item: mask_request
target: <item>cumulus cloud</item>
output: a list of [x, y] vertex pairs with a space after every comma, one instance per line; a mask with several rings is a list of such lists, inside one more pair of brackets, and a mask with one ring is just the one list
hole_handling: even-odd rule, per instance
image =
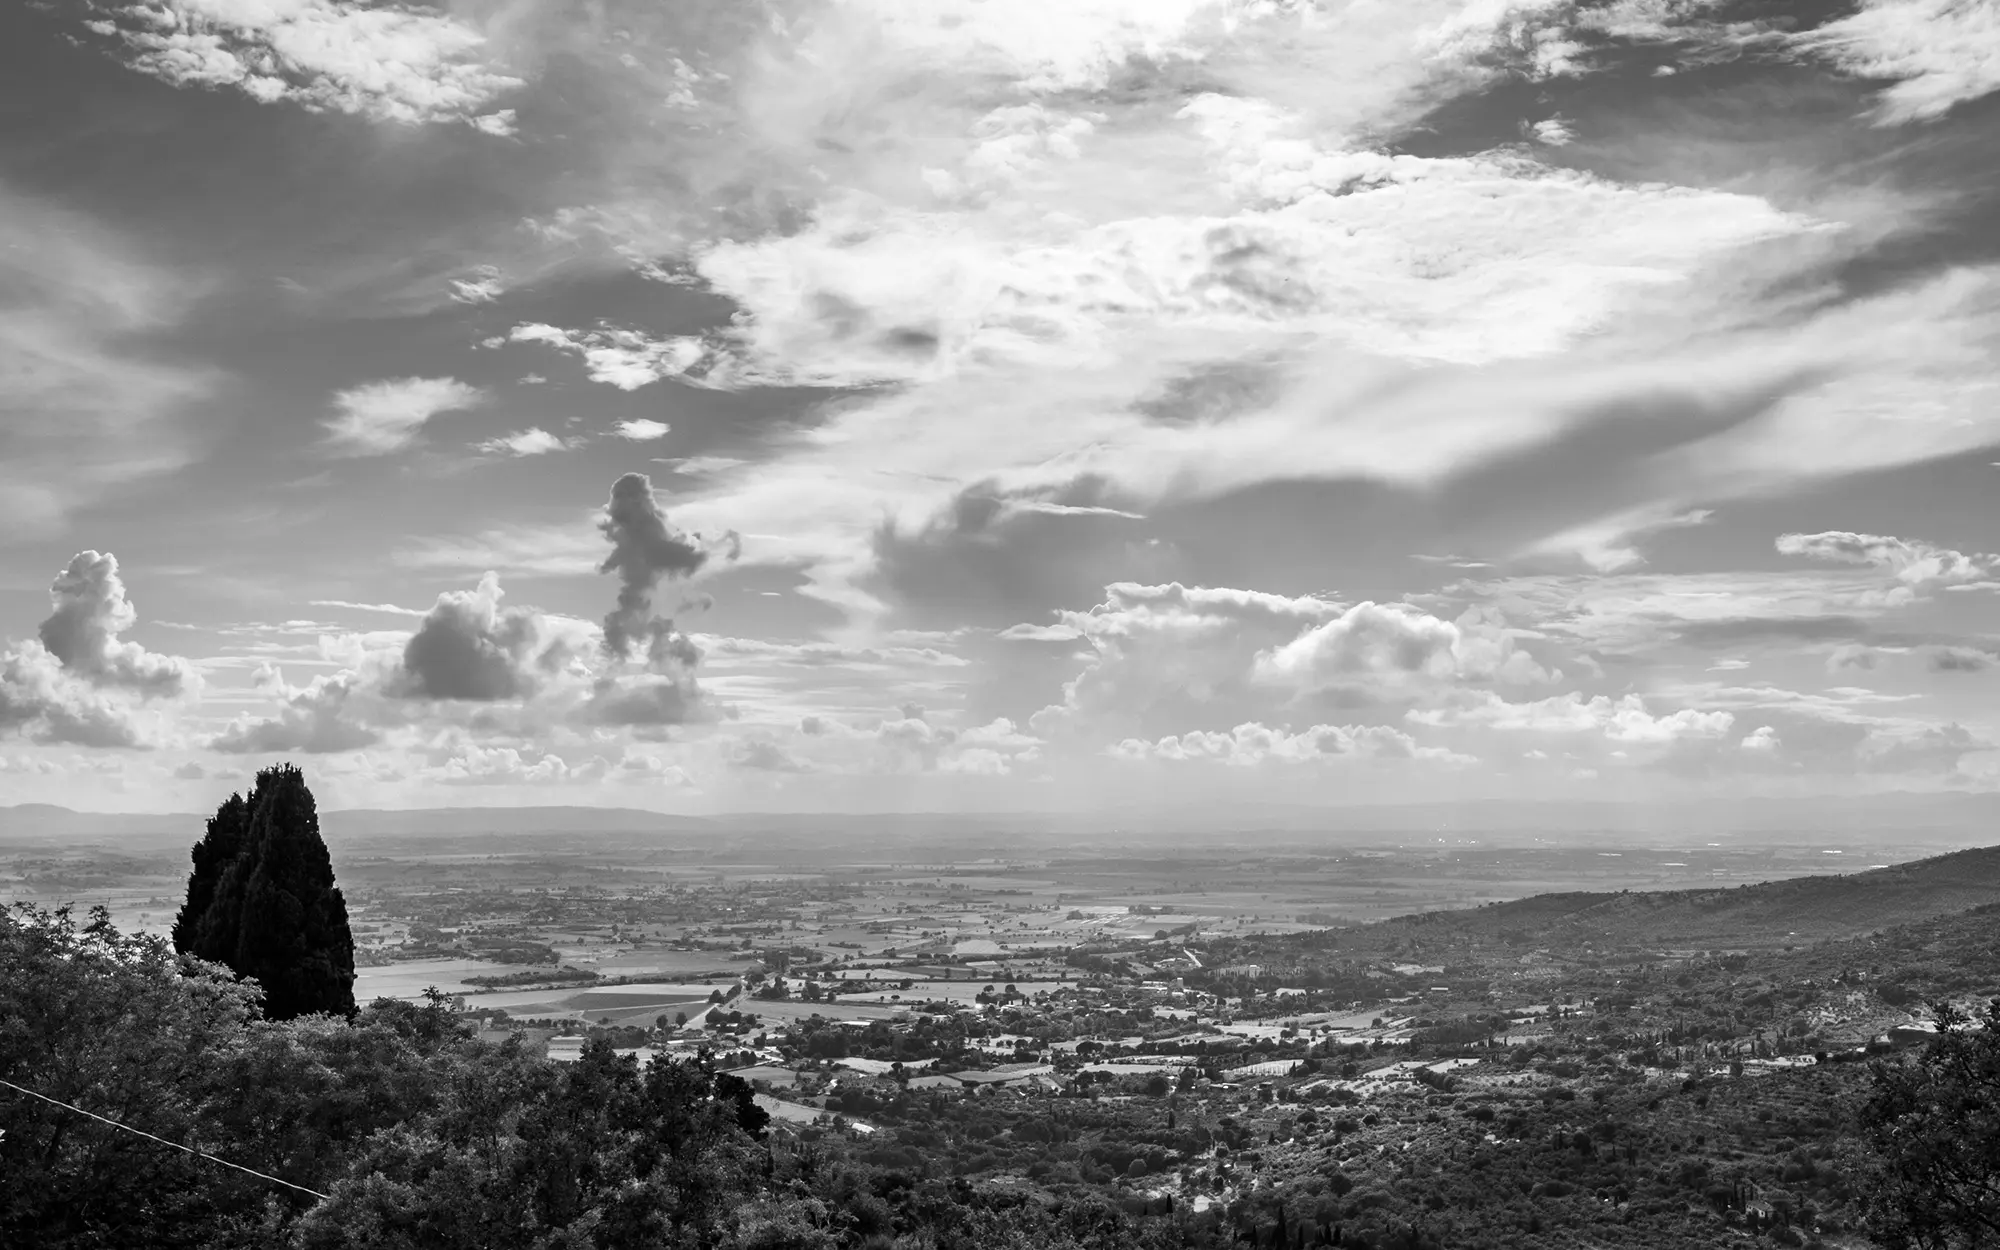
[[445, 591], [423, 617], [402, 652], [400, 668], [387, 682], [388, 693], [403, 697], [487, 702], [528, 697], [545, 679], [573, 660], [579, 650], [575, 632], [554, 628], [549, 618], [531, 609], [502, 607], [503, 593], [497, 574], [488, 572], [472, 591]]
[[1089, 648], [1083, 667], [1064, 687], [1063, 701], [1036, 714], [1032, 722], [1038, 732], [1083, 734], [1108, 731], [1140, 741], [1155, 741], [1162, 730], [1220, 732], [1228, 726], [1265, 723], [1273, 713], [1302, 704], [1345, 707], [1423, 704], [1464, 689], [1551, 681], [1555, 679], [1490, 609], [1469, 609], [1451, 621], [1408, 604], [1340, 603], [1315, 597], [1292, 597], [1235, 589], [1118, 583], [1106, 588], [1106, 601], [1086, 612], [1064, 611], [1054, 626], [1014, 626], [1000, 635], [1008, 640], [1081, 641]]
[[131, 710], [66, 673], [59, 660], [36, 641], [28, 641], [0, 655], [0, 730], [23, 732], [40, 742], [109, 748], [138, 748], [146, 743]]
[[1057, 627], [1070, 630], [1091, 649], [1084, 669], [1065, 686], [1063, 704], [1038, 713], [1033, 723], [1041, 731], [1077, 721], [1185, 723], [1205, 713], [1227, 715], [1255, 697], [1250, 684], [1256, 655], [1292, 641], [1306, 629], [1341, 615], [1340, 604], [1312, 597], [1291, 597], [1247, 590], [1115, 582], [1105, 590], [1105, 601], [1087, 611], [1060, 611]]
[[459, 19], [417, 6], [354, 3], [349, 0], [150, 0], [126, 6], [93, 1], [91, 29], [117, 41], [117, 55], [131, 68], [178, 87], [233, 88], [262, 103], [292, 102], [314, 111], [334, 111], [394, 123], [466, 122], [492, 134], [511, 133], [511, 113], [481, 113], [491, 100], [521, 83], [486, 61], [486, 36]]
[[1766, 725], [1758, 728], [1742, 739], [1739, 745], [1745, 751], [1768, 753], [1777, 751], [1781, 745], [1781, 740], [1774, 727]]
[[574, 765], [552, 752], [535, 753], [508, 746], [484, 746], [470, 743], [456, 745], [441, 759], [419, 771], [420, 780], [449, 785], [513, 785], [534, 786], [578, 782], [593, 782], [604, 779], [612, 764], [602, 756], [594, 755]]
[[[669, 671], [628, 677], [602, 676], [593, 683], [588, 700], [579, 708], [578, 718], [587, 724], [639, 728], [663, 728], [714, 719], [715, 712], [698, 685], [693, 668], [700, 657], [683, 635], [673, 634], [669, 659], [655, 661], [655, 665]], [[655, 638], [656, 654], [661, 646]]]
[[126, 594], [115, 555], [89, 550], [78, 553], [49, 588], [54, 612], [39, 625], [39, 640], [65, 670], [95, 685], [128, 689], [147, 697], [179, 695], [196, 677], [187, 660], [149, 652], [138, 644], [122, 640], [117, 636], [137, 622], [137, 613]]
[[1513, 703], [1492, 692], [1476, 692], [1441, 708], [1413, 710], [1406, 715], [1411, 722], [1434, 726], [1474, 725], [1510, 732], [1600, 735], [1614, 744], [1661, 745], [1689, 739], [1714, 739], [1726, 734], [1736, 721], [1731, 711], [1685, 708], [1662, 714], [1652, 712], [1642, 697], [1633, 693], [1615, 699], [1607, 695], [1585, 696], [1580, 691], [1526, 703]]
[[604, 641], [607, 652], [622, 660], [630, 657], [636, 645], [644, 644], [660, 660], [672, 660], [673, 621], [653, 617], [653, 594], [662, 580], [689, 576], [704, 566], [708, 554], [694, 541], [671, 526], [655, 500], [648, 476], [629, 472], [614, 483], [598, 527], [613, 549], [598, 567], [600, 572], [618, 574], [620, 585], [617, 608], [603, 620]]
[[1370, 701], [1417, 693], [1425, 689], [1476, 681], [1528, 683], [1550, 680], [1551, 675], [1501, 626], [1472, 613], [1459, 622], [1445, 621], [1410, 605], [1361, 602], [1278, 647], [1259, 653], [1254, 670], [1258, 681], [1352, 701]]
[[741, 740], [731, 752], [729, 758], [730, 765], [735, 768], [761, 772], [798, 773], [814, 771], [811, 764], [792, 755], [768, 736], [753, 736]]
[[361, 749], [381, 740], [379, 732], [351, 716], [349, 703], [355, 702], [359, 680], [351, 671], [318, 677], [301, 689], [284, 688], [285, 702], [278, 715], [268, 718], [239, 717], [206, 744], [213, 751], [243, 754], [271, 754], [291, 752], [310, 754], [329, 754]]
[[405, 377], [365, 384], [337, 392], [332, 400], [338, 415], [324, 423], [330, 447], [340, 454], [356, 456], [382, 455], [399, 451], [413, 444], [425, 423], [440, 413], [468, 409], [485, 401], [483, 391], [452, 378]]
[[118, 636], [136, 622], [136, 612], [126, 595], [115, 556], [88, 549], [75, 555], [50, 586], [51, 613], [40, 625], [38, 639], [24, 641], [0, 653], [0, 731], [23, 732], [39, 741], [112, 748], [136, 748], [150, 745], [129, 700], [177, 696], [199, 690], [200, 676], [186, 659], [151, 652]]
[[1253, 722], [1241, 724], [1227, 731], [1195, 731], [1151, 741], [1127, 738], [1111, 748], [1111, 755], [1130, 760], [1210, 761], [1238, 767], [1258, 767], [1274, 762], [1293, 764], [1333, 758], [1394, 759], [1470, 763], [1470, 758], [1439, 748], [1420, 746], [1406, 733], [1389, 726], [1320, 724], [1297, 732]]

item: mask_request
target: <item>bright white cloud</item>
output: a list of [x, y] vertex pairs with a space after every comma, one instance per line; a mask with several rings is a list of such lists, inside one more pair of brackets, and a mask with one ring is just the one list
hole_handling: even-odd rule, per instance
[[637, 418], [619, 421], [612, 431], [618, 437], [633, 441], [652, 441], [663, 437], [671, 431], [671, 426], [667, 423], [645, 418]]
[[426, 422], [441, 413], [467, 409], [482, 403], [485, 397], [481, 390], [449, 377], [408, 377], [365, 384], [335, 393], [333, 405], [338, 415], [324, 422], [330, 446], [341, 454], [360, 456], [390, 454], [413, 445]]
[[1551, 677], [1503, 628], [1472, 615], [1460, 622], [1444, 621], [1410, 605], [1363, 602], [1304, 632], [1286, 644], [1260, 653], [1255, 659], [1255, 677], [1269, 684], [1369, 701], [1436, 687], [1478, 681], [1525, 683], [1548, 681]]
[[656, 340], [637, 330], [607, 324], [591, 330], [566, 330], [540, 323], [523, 323], [512, 328], [507, 341], [541, 344], [582, 357], [590, 380], [630, 391], [670, 377], [695, 382], [688, 374], [708, 359], [708, 350], [700, 336], [683, 336]]
[[290, 101], [315, 111], [336, 111], [396, 123], [469, 122], [490, 133], [511, 133], [511, 114], [480, 114], [491, 100], [521, 83], [486, 61], [487, 40], [479, 30], [450, 16], [417, 6], [354, 3], [349, 0], [145, 0], [131, 5], [92, 4], [101, 17], [91, 27], [120, 41], [124, 61], [134, 69], [179, 87], [231, 87], [263, 103]]
[[502, 454], [517, 457], [535, 456], [572, 447], [575, 443], [538, 427], [533, 427], [481, 442], [478, 446], [481, 451], [493, 454]]
[[200, 671], [186, 659], [151, 652], [118, 636], [137, 622], [137, 613], [126, 596], [115, 555], [89, 550], [77, 554], [49, 586], [52, 613], [40, 624], [39, 637], [0, 651], [0, 732], [22, 732], [41, 742], [104, 748], [150, 747], [158, 737], [157, 718], [139, 714], [132, 702], [201, 693]]
[[1638, 694], [1615, 697], [1574, 693], [1523, 703], [1511, 703], [1491, 692], [1478, 692], [1442, 708], [1412, 710], [1407, 717], [1412, 723], [1436, 726], [1474, 725], [1503, 731], [1544, 734], [1597, 734], [1616, 744], [1661, 745], [1687, 739], [1714, 739], [1726, 733], [1736, 721], [1732, 712], [1684, 708], [1664, 714], [1654, 714]]
[[1847, 72], [1863, 78], [1899, 80], [1880, 94], [1877, 119], [1885, 125], [1937, 119], [1958, 105], [2000, 90], [2000, 9], [1979, 0], [1865, 0], [1854, 13], [1796, 36], [1795, 44], [1825, 56]]
[[1212, 761], [1235, 767], [1254, 768], [1275, 764], [1294, 764], [1336, 758], [1424, 760], [1471, 764], [1472, 759], [1444, 749], [1419, 746], [1408, 734], [1388, 726], [1320, 724], [1295, 733], [1253, 722], [1238, 725], [1227, 731], [1195, 731], [1151, 741], [1127, 738], [1110, 748], [1113, 755], [1128, 760], [1188, 762]]

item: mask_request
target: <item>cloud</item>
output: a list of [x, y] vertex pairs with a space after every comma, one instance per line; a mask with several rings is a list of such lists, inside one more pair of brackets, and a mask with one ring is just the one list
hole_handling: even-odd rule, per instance
[[148, 745], [130, 709], [68, 675], [58, 659], [37, 642], [29, 641], [0, 654], [0, 731], [25, 732], [37, 741], [101, 748], [140, 748]]
[[[685, 649], [675, 646], [654, 664], [672, 671], [624, 677], [603, 676], [597, 679], [586, 702], [579, 708], [578, 719], [585, 724], [624, 727], [654, 728], [698, 723], [714, 719], [717, 711], [702, 694], [693, 670], [700, 657], [689, 643]], [[670, 635], [678, 643], [686, 643], [685, 635]]]
[[801, 773], [813, 771], [813, 765], [793, 756], [768, 737], [751, 737], [740, 741], [731, 753], [728, 760], [733, 768], [762, 772]]
[[1255, 677], [1262, 682], [1307, 692], [1332, 694], [1347, 700], [1375, 701], [1442, 685], [1487, 681], [1521, 684], [1548, 681], [1552, 677], [1500, 626], [1471, 613], [1460, 622], [1444, 621], [1410, 605], [1363, 602], [1346, 609], [1339, 616], [1309, 628], [1285, 644], [1260, 653], [1255, 660]]
[[708, 358], [708, 349], [698, 336], [680, 336], [657, 340], [638, 330], [606, 324], [591, 330], [567, 330], [541, 323], [525, 323], [514, 326], [507, 339], [515, 343], [538, 343], [582, 357], [590, 380], [630, 391], [670, 377], [696, 383], [700, 377], [689, 375]]
[[1935, 672], [1982, 672], [1992, 667], [1996, 660], [1995, 653], [1969, 647], [1940, 647], [1932, 650], [1929, 655], [1929, 668]]
[[197, 275], [174, 272], [145, 258], [132, 242], [84, 216], [0, 189], [0, 358], [8, 362], [0, 398], [0, 546], [39, 539], [60, 530], [73, 513], [132, 483], [177, 471], [197, 456], [200, 442], [187, 416], [218, 386], [219, 374], [164, 353], [155, 341], [178, 325], [210, 285]]
[[336, 393], [332, 400], [339, 415], [325, 422], [330, 444], [339, 454], [362, 456], [389, 454], [412, 445], [425, 423], [440, 413], [468, 409], [485, 401], [483, 391], [451, 378], [405, 377], [361, 385]]
[[78, 553], [50, 585], [51, 614], [40, 624], [38, 639], [24, 641], [0, 653], [0, 731], [24, 732], [38, 741], [104, 748], [143, 748], [151, 744], [128, 700], [166, 698], [200, 691], [200, 674], [187, 659], [150, 652], [118, 636], [136, 622], [136, 612], [127, 597], [115, 555], [88, 550]]
[[1011, 641], [1056, 642], [1072, 642], [1084, 636], [1075, 626], [1065, 624], [1045, 625], [1022, 623], [1007, 627], [999, 632], [998, 637]]
[[652, 441], [663, 437], [671, 431], [671, 426], [664, 422], [643, 418], [623, 420], [617, 423], [613, 430], [615, 436], [633, 441]]
[[1470, 579], [1452, 585], [1436, 596], [1418, 597], [1426, 605], [1483, 604], [1567, 644], [1599, 651], [1636, 652], [1681, 643], [1710, 650], [1743, 642], [1854, 642], [1869, 631], [1869, 622], [1908, 602], [1909, 588], [1884, 582], [1876, 572], [1809, 571], [1650, 573], [1578, 576], [1530, 576]]
[[477, 447], [483, 452], [521, 457], [533, 456], [574, 447], [576, 442], [550, 433], [538, 427], [530, 428], [481, 442]]
[[1407, 733], [1381, 725], [1316, 725], [1296, 733], [1258, 723], [1244, 723], [1228, 731], [1196, 731], [1149, 741], [1128, 738], [1111, 747], [1111, 754], [1122, 759], [1183, 762], [1216, 762], [1235, 767], [1255, 768], [1274, 763], [1295, 764], [1333, 758], [1426, 760], [1470, 763], [1475, 761], [1444, 749], [1420, 747]]
[[1068, 628], [1090, 648], [1090, 660], [1064, 688], [1063, 703], [1037, 714], [1033, 722], [1038, 731], [1093, 722], [1142, 726], [1161, 722], [1186, 724], [1200, 717], [1237, 714], [1263, 699], [1250, 683], [1257, 654], [1293, 641], [1306, 629], [1341, 615], [1342, 606], [1326, 600], [1224, 588], [1116, 583], [1105, 588], [1105, 601], [1086, 612], [1060, 611], [1058, 626]]
[[629, 658], [635, 644], [644, 641], [656, 651], [672, 638], [672, 621], [652, 617], [654, 591], [662, 580], [687, 576], [702, 568], [708, 554], [686, 536], [673, 529], [656, 503], [648, 476], [631, 472], [616, 480], [598, 527], [614, 549], [598, 566], [601, 573], [616, 573], [621, 582], [617, 608], [603, 620], [606, 651], [620, 659]]
[[1882, 125], [1935, 120], [1959, 105], [2000, 90], [2000, 58], [1992, 50], [2000, 44], [2000, 11], [1975, 0], [1863, 0], [1857, 11], [1795, 36], [1794, 45], [1824, 56], [1846, 72], [1862, 78], [1899, 80], [1879, 94], [1876, 120]]
[[367, 5], [340, 0], [149, 0], [125, 7], [93, 2], [91, 29], [118, 40], [118, 55], [130, 68], [178, 87], [233, 88], [262, 103], [293, 102], [313, 111], [333, 111], [393, 123], [465, 122], [489, 133], [511, 133], [511, 112], [481, 114], [491, 99], [522, 84], [483, 60], [487, 40], [478, 30], [454, 18], [425, 9], [394, 4]]
[[1967, 554], [1919, 541], [1849, 531], [1828, 531], [1817, 533], [1786, 533], [1775, 539], [1779, 553], [1882, 570], [1913, 589], [1937, 585], [1964, 585], [2000, 580], [2000, 555]]
[[1742, 750], [1754, 752], [1768, 753], [1777, 751], [1782, 744], [1778, 735], [1772, 726], [1766, 725], [1758, 728], [1742, 739], [1739, 745]]
[[498, 298], [504, 291], [501, 274], [496, 266], [478, 266], [469, 278], [450, 280], [450, 298], [455, 302], [471, 305], [490, 303]]
[[422, 617], [427, 614], [425, 610], [404, 607], [400, 605], [384, 603], [364, 603], [341, 600], [310, 600], [310, 606], [322, 606], [408, 617]]
[[544, 680], [571, 662], [578, 652], [580, 639], [552, 627], [548, 617], [530, 609], [501, 607], [502, 590], [497, 575], [488, 572], [474, 590], [442, 592], [403, 648], [399, 670], [386, 684], [391, 696], [483, 702], [522, 698], [532, 695]]
[[1597, 734], [1614, 743], [1657, 746], [1685, 739], [1714, 739], [1726, 733], [1736, 721], [1733, 713], [1685, 708], [1656, 716], [1639, 695], [1629, 694], [1615, 699], [1607, 695], [1586, 696], [1578, 692], [1525, 703], [1511, 703], [1491, 692], [1473, 692], [1443, 708], [1412, 710], [1406, 718], [1414, 723], [1440, 727], [1474, 725], [1503, 731], [1550, 734]]
[[286, 702], [277, 716], [268, 718], [239, 717], [206, 743], [211, 751], [239, 754], [271, 754], [291, 752], [310, 754], [331, 754], [361, 749], [379, 742], [381, 734], [351, 717], [349, 705], [356, 700], [359, 680], [351, 671], [317, 677], [307, 687], [285, 690]]
[[419, 778], [426, 782], [450, 785], [517, 785], [532, 786], [603, 780], [611, 767], [610, 762], [601, 756], [593, 756], [574, 766], [552, 751], [537, 755], [511, 747], [489, 747], [476, 744], [459, 744], [442, 760], [419, 771]]
[[148, 652], [138, 644], [119, 640], [118, 635], [136, 623], [137, 613], [127, 598], [115, 555], [88, 550], [78, 553], [49, 588], [54, 611], [39, 627], [40, 641], [67, 671], [94, 685], [127, 689], [146, 697], [175, 696], [199, 680], [186, 659]]

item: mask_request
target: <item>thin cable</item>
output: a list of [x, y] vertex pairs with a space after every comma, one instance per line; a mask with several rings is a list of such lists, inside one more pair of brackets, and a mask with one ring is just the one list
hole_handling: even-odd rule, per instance
[[0, 1079], [0, 1085], [29, 1096], [195, 1156], [248, 1174], [281, 1186], [302, 1192], [323, 1200], [329, 1200], [330, 1196], [203, 1152], [199, 1150], [155, 1135]]

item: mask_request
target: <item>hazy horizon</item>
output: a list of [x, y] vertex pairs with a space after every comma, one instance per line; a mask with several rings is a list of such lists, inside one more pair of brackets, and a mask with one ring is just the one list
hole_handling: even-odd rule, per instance
[[2000, 384], [1992, 27], [1977, 5], [1628, 3], [777, 0], [710, 6], [469, 2], [436, 7], [87, 2], [0, 12], [0, 400], [0, 802], [198, 813], [279, 758], [303, 764], [325, 810], [550, 805], [709, 813], [1154, 814], [1219, 822], [1241, 810], [1611, 803], [1634, 825], [1735, 806], [1784, 827], [2000, 793], [2000, 535]]

